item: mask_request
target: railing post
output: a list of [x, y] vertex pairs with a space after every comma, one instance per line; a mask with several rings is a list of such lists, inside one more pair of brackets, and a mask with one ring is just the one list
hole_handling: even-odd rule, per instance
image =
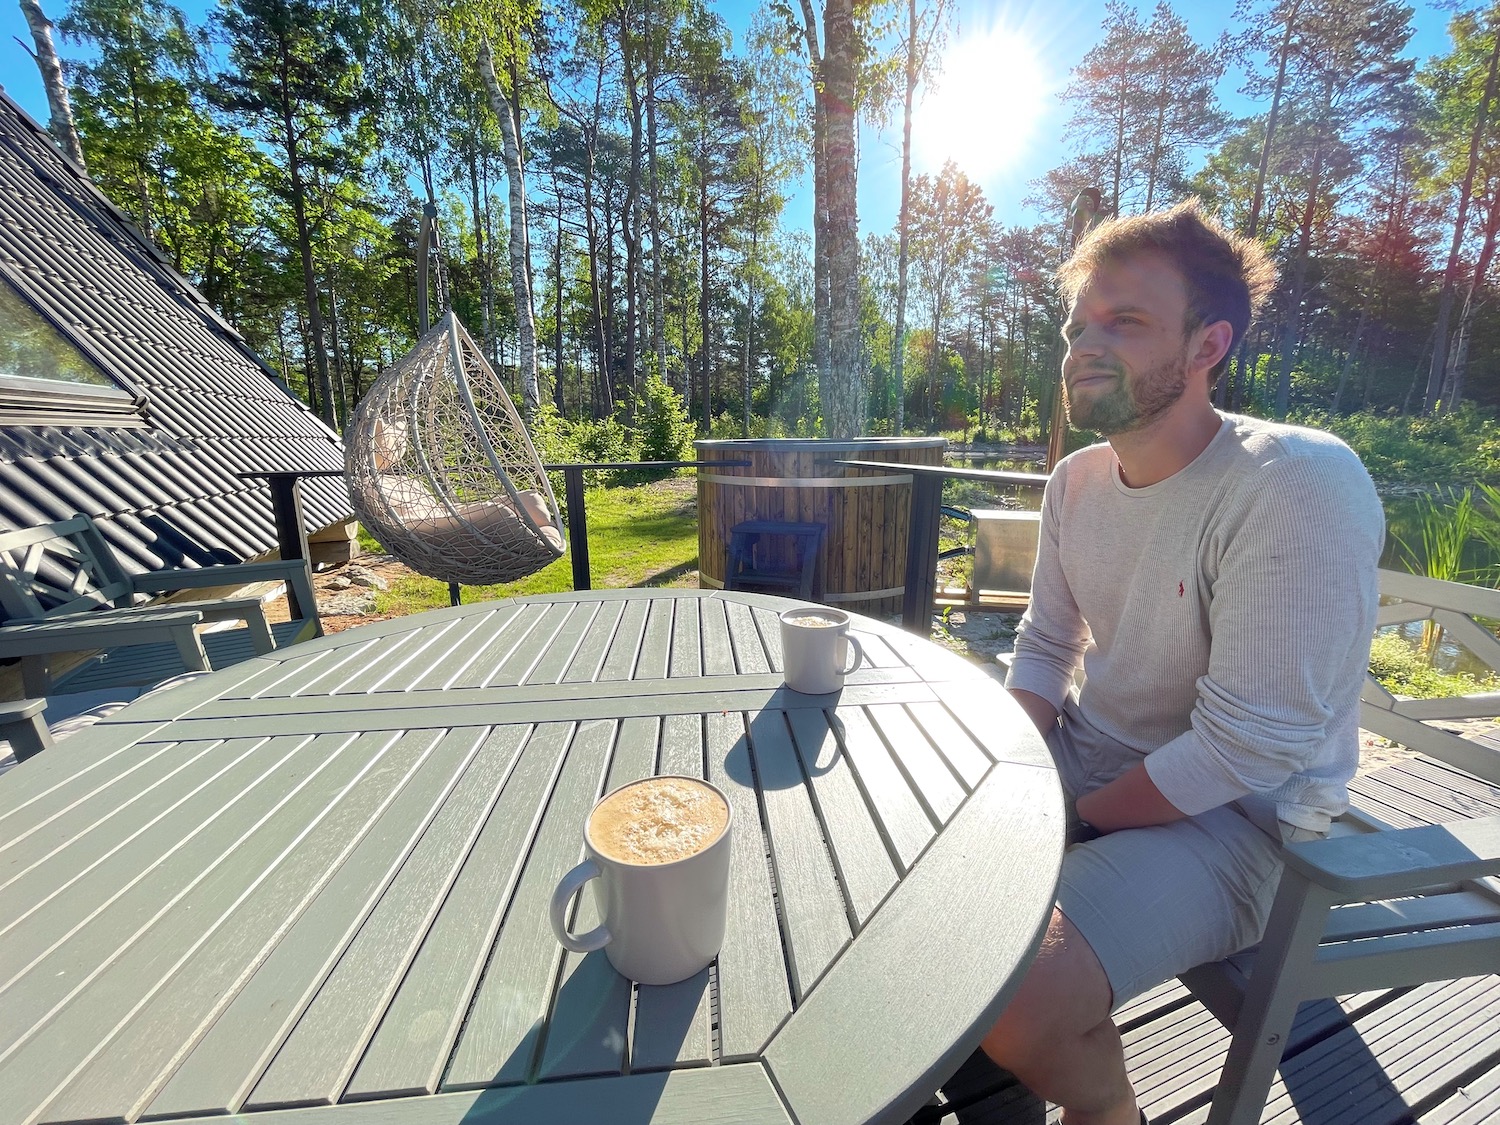
[[938, 554], [939, 524], [943, 478], [941, 472], [918, 472], [913, 474], [906, 579], [903, 601], [902, 625], [906, 630], [925, 635], [930, 631]]
[[[284, 560], [302, 560], [307, 569], [310, 584], [312, 574], [298, 480], [303, 477], [344, 477], [342, 470], [290, 470], [284, 471], [244, 472], [236, 474], [239, 478], [264, 480], [269, 488], [280, 557]], [[286, 593], [292, 617], [305, 617], [314, 615], [316, 607], [301, 607], [292, 586], [288, 584]]]
[[591, 590], [591, 580], [585, 503], [584, 498], [584, 469], [582, 465], [568, 465], [563, 467], [565, 487], [565, 496], [568, 512], [569, 550], [572, 556], [573, 585], [576, 591]]

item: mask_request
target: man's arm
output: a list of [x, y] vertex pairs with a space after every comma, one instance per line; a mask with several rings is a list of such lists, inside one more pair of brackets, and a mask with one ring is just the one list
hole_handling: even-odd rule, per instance
[[1075, 804], [1078, 817], [1104, 834], [1123, 829], [1170, 823], [1184, 818], [1186, 814], [1170, 803], [1151, 779], [1144, 764], [1133, 767], [1110, 783], [1079, 798]]
[[1065, 460], [1047, 484], [1043, 500], [1037, 558], [1033, 574], [1030, 603], [1017, 629], [1013, 661], [1005, 682], [1044, 736], [1054, 725], [1090, 637], [1062, 567], [1058, 545], [1058, 528], [1068, 464]]
[[1010, 693], [1039, 731], [1045, 738], [1057, 724], [1060, 712], [1052, 703], [1036, 693], [1018, 688], [1011, 688]]
[[1207, 674], [1199, 678], [1190, 729], [1151, 752], [1143, 764], [1159, 793], [1186, 815], [1195, 815], [1250, 794], [1271, 792], [1295, 773], [1333, 765], [1341, 750], [1329, 738], [1329, 722], [1355, 705], [1364, 676], [1377, 602], [1377, 569], [1384, 523], [1379, 501], [1358, 459], [1351, 455], [1285, 458], [1266, 465], [1238, 495], [1221, 506], [1216, 530], [1222, 548], [1212, 563], [1211, 652]]

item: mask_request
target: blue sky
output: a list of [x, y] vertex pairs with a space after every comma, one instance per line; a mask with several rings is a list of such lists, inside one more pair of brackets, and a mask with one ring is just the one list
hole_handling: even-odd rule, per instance
[[[1021, 205], [1029, 182], [1067, 158], [1062, 136], [1068, 114], [1057, 98], [1071, 69], [1098, 38], [1105, 13], [1104, 0], [956, 0], [956, 26], [949, 39], [949, 65], [916, 113], [914, 171], [936, 173], [950, 156], [984, 189], [998, 216], [1007, 223], [1035, 221]], [[861, 231], [892, 230], [899, 205], [900, 130], [898, 122], [884, 131], [862, 128], [859, 194]], [[17, 3], [0, 3], [0, 86], [43, 124], [48, 112], [35, 64], [16, 38], [30, 46], [30, 35]], [[1447, 14], [1427, 0], [1416, 0], [1415, 33], [1407, 53], [1421, 60], [1448, 49]], [[1234, 5], [1227, 0], [1178, 0], [1177, 7], [1200, 43], [1209, 43], [1228, 25]], [[709, 0], [731, 28], [738, 48], [756, 3], [752, 0]], [[1219, 90], [1230, 112], [1247, 115], [1263, 109], [1236, 95], [1242, 77], [1231, 69]], [[790, 202], [785, 225], [804, 228], [810, 226], [811, 190], [805, 183]], [[56, 20], [67, 10], [61, 0], [43, 0], [44, 9]], [[180, 6], [195, 16], [204, 9], [203, 0], [189, 0]], [[77, 48], [65, 43], [59, 46], [65, 59]], [[1154, 0], [1139, 0], [1138, 7], [1148, 14]]]

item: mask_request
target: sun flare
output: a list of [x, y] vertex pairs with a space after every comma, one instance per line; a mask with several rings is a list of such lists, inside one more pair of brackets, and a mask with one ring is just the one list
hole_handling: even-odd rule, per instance
[[948, 49], [933, 87], [913, 113], [913, 151], [917, 169], [936, 172], [950, 158], [970, 178], [983, 183], [1017, 163], [1026, 151], [1047, 108], [1052, 86], [1035, 45], [1015, 30], [1000, 27], [966, 36]]

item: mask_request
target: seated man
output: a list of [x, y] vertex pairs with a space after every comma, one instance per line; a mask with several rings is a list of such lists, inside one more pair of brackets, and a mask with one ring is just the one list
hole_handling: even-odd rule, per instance
[[1064, 1107], [1065, 1125], [1137, 1125], [1138, 1111], [1111, 1011], [1126, 1000], [1198, 964], [1221, 959], [1259, 940], [1281, 871], [1281, 843], [1320, 836], [1343, 809], [1358, 757], [1357, 710], [1377, 605], [1377, 568], [1384, 532], [1382, 508], [1361, 462], [1342, 442], [1324, 433], [1216, 412], [1209, 393], [1275, 279], [1261, 247], [1225, 231], [1190, 202], [1169, 211], [1105, 223], [1082, 240], [1060, 274], [1068, 314], [1063, 372], [1069, 421], [1108, 438], [1061, 461], [1046, 488], [1031, 604], [1019, 630], [1008, 686], [1049, 742], [1076, 819], [1054, 911], [1038, 958], [983, 1045], [987, 1053], [1039, 1095]]

